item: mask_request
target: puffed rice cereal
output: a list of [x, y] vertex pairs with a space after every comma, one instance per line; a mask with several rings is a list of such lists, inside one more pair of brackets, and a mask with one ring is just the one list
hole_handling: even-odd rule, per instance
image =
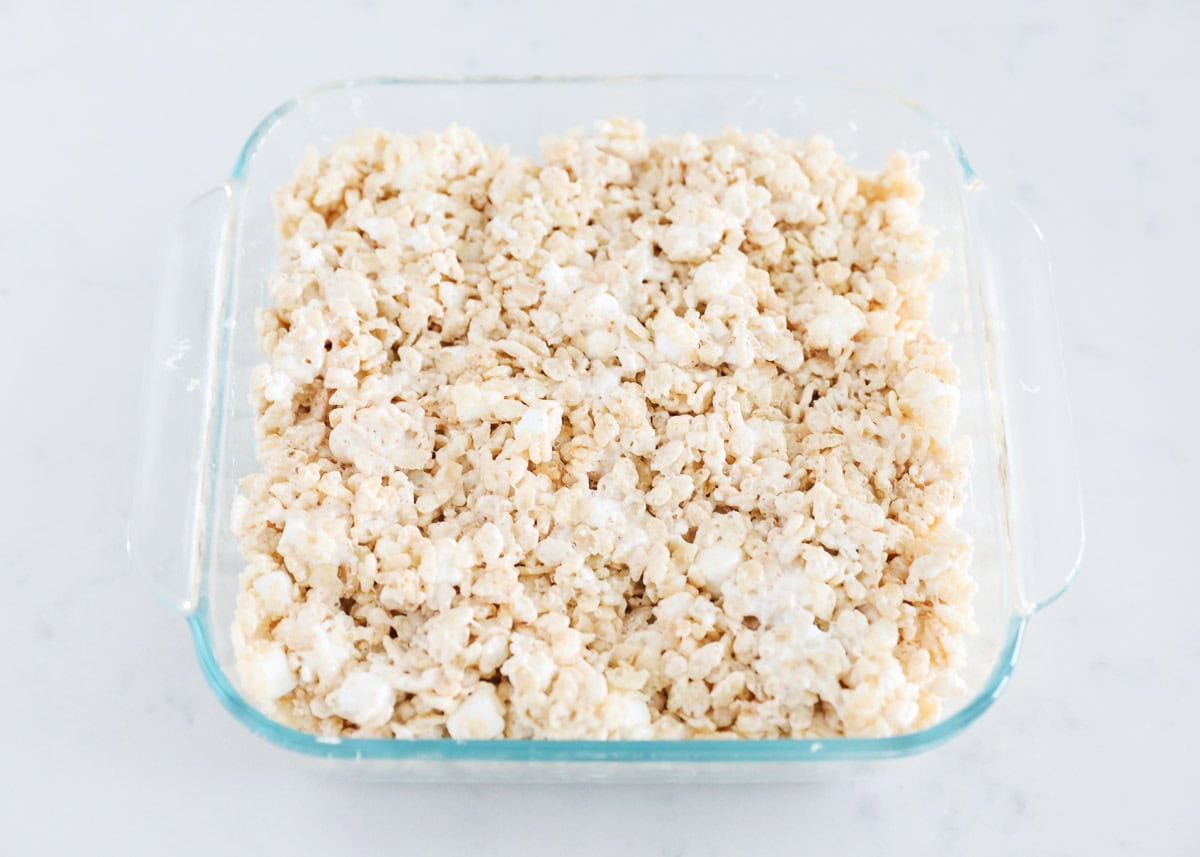
[[822, 136], [798, 141], [767, 133], [647, 138], [641, 125], [617, 119], [543, 142], [540, 163], [488, 146], [463, 127], [411, 137], [367, 129], [321, 156], [312, 150], [276, 198], [282, 251], [257, 328], [266, 357], [252, 383], [261, 471], [244, 479], [233, 519], [245, 553], [233, 637], [241, 682], [254, 703], [284, 724], [323, 735], [477, 738], [621, 738], [882, 736], [927, 726], [955, 691], [973, 618], [969, 541], [955, 523], [964, 495], [969, 449], [956, 435], [957, 371], [927, 322], [931, 290], [944, 265], [917, 214], [921, 191], [902, 155], [892, 155], [881, 175], [854, 171]]

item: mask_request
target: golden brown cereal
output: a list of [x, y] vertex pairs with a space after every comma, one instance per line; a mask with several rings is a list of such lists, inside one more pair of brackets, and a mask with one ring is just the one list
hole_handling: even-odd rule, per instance
[[955, 524], [966, 483], [967, 448], [955, 435], [958, 373], [926, 322], [931, 284], [943, 265], [918, 217], [919, 187], [899, 154], [877, 175], [853, 171], [821, 136], [798, 142], [767, 133], [647, 138], [640, 125], [614, 120], [543, 142], [541, 163], [489, 147], [461, 127], [414, 137], [365, 130], [322, 157], [311, 151], [276, 200], [283, 246], [258, 329], [266, 356], [252, 387], [262, 472], [245, 478], [234, 516], [246, 558], [233, 632], [240, 680], [256, 704], [287, 725], [327, 735], [599, 738], [886, 735], [929, 725], [955, 687], [972, 623], [968, 540]]

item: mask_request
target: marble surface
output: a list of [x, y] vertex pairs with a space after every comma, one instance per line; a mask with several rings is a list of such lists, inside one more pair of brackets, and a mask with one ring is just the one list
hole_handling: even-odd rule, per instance
[[[7, 739], [0, 762], [0, 854], [312, 853], [761, 855], [798, 853], [1183, 855], [1200, 853], [1195, 712], [1200, 706], [1200, 570], [1184, 530], [1196, 528], [1200, 422], [1196, 199], [1200, 7], [1193, 2], [1060, 2], [855, 4], [772, 2], [631, 4], [450, 3], [45, 3], [0, 1], [0, 228], [4, 476], [0, 493], [0, 714]], [[247, 732], [222, 710], [202, 680], [183, 621], [164, 610], [132, 571], [123, 547], [154, 242], [183, 203], [221, 180], [248, 130], [279, 101], [320, 81], [371, 74], [594, 72], [623, 71], [818, 71], [883, 83], [926, 103], [957, 131], [982, 176], [1023, 203], [1042, 225], [1057, 265], [1063, 336], [1078, 430], [1090, 542], [1074, 589], [1032, 624], [1017, 672], [1002, 700], [952, 744], [855, 782], [816, 786], [378, 786], [324, 779]]]

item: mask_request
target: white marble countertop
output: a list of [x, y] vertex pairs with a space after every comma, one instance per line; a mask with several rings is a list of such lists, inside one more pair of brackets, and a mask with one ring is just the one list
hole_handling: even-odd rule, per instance
[[[0, 1], [1, 349], [5, 370], [0, 611], [6, 745], [0, 765], [0, 854], [324, 853], [717, 855], [794, 853], [1183, 855], [1200, 853], [1200, 760], [1194, 720], [1200, 705], [1200, 566], [1180, 534], [1197, 526], [1200, 428], [1197, 162], [1200, 11], [1194, 2], [1006, 2], [978, 14], [969, 3], [839, 4], [677, 2], [634, 13], [635, 4], [504, 3], [329, 3], [78, 4]], [[1015, 678], [997, 705], [953, 743], [855, 782], [815, 786], [381, 786], [326, 780], [242, 729], [204, 686], [183, 621], [164, 610], [132, 571], [123, 551], [141, 350], [150, 307], [152, 250], [166, 220], [193, 196], [221, 181], [248, 130], [280, 100], [321, 81], [372, 74], [686, 71], [824, 72], [882, 83], [925, 102], [957, 131], [981, 175], [1022, 202], [1042, 224], [1057, 264], [1062, 326], [1077, 423], [1090, 542], [1075, 588], [1032, 624]]]

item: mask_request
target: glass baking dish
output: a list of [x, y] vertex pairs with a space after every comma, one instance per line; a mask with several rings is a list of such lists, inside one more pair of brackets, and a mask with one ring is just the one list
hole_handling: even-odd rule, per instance
[[[926, 750], [956, 735], [985, 711], [1002, 691], [1015, 665], [1022, 634], [1031, 617], [1065, 590], [1080, 560], [1083, 537], [1078, 481], [1047, 260], [1038, 230], [1023, 213], [981, 184], [954, 137], [921, 107], [878, 90], [839, 82], [799, 78], [618, 77], [608, 78], [363, 80], [326, 86], [287, 103], [265, 118], [246, 141], [228, 181], [190, 204], [172, 232], [148, 364], [142, 460], [130, 524], [130, 555], [189, 622], [203, 672], [223, 705], [247, 727], [276, 744], [319, 759], [355, 776], [395, 779], [811, 779], [858, 769], [862, 764]], [[599, 741], [329, 739], [294, 731], [267, 718], [247, 702], [237, 684], [230, 632], [242, 558], [229, 521], [239, 479], [256, 468], [249, 374], [260, 360], [253, 311], [269, 301], [265, 285], [277, 254], [271, 193], [289, 178], [309, 144], [323, 149], [366, 125], [412, 133], [458, 123], [521, 154], [536, 154], [538, 137], [616, 115], [644, 120], [649, 133], [717, 133], [729, 126], [793, 135], [828, 134], [848, 160], [864, 169], [881, 169], [889, 152], [899, 149], [916, 156], [926, 193], [921, 209], [951, 263], [936, 287], [931, 324], [951, 344], [962, 378], [960, 429], [975, 449], [962, 525], [973, 539], [979, 634], [970, 641], [967, 692], [934, 727], [896, 737], [866, 739]]]

